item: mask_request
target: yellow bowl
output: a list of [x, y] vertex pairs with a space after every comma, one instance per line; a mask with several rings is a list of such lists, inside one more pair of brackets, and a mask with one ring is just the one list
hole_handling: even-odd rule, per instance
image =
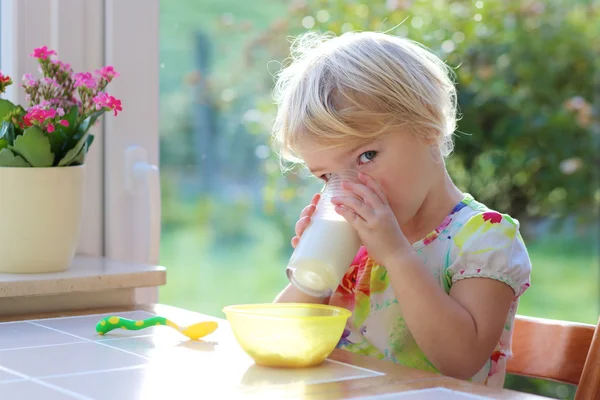
[[235, 336], [242, 349], [258, 364], [263, 366], [294, 368], [315, 366], [321, 363], [332, 353], [340, 339], [351, 312], [342, 308], [326, 305], [281, 303], [257, 304], [227, 306], [223, 310]]

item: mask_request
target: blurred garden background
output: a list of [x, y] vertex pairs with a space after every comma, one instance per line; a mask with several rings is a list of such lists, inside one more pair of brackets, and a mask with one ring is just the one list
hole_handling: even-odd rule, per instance
[[[309, 30], [340, 33], [352, 30], [386, 31], [422, 42], [456, 69], [461, 114], [454, 155], [448, 161], [449, 171], [461, 188], [490, 206], [520, 219], [533, 263], [532, 286], [521, 300], [519, 314], [596, 324], [600, 310], [598, 186], [600, 159], [600, 6], [598, 1], [410, 0], [161, 0], [160, 60], [160, 126], [163, 215], [161, 263], [168, 267], [168, 283], [160, 292], [161, 302], [219, 316], [223, 306], [236, 303], [270, 302], [287, 283], [284, 270], [292, 249], [289, 242], [299, 213], [321, 185], [301, 169], [283, 176], [270, 146], [270, 131], [275, 111], [271, 96], [274, 75], [288, 55], [290, 37]], [[574, 388], [510, 376], [506, 386], [558, 398], [572, 398]]]

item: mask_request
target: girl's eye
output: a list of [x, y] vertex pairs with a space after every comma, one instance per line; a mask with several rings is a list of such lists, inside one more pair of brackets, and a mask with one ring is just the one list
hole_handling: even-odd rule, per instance
[[377, 151], [366, 151], [360, 155], [359, 160], [360, 163], [363, 164], [373, 161], [377, 154]]

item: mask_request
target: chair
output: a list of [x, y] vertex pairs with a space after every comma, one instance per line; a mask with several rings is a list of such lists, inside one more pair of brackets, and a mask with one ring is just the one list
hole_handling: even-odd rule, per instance
[[547, 379], [578, 386], [574, 400], [600, 400], [600, 319], [597, 327], [592, 325], [545, 319], [517, 316], [514, 329], [512, 347], [513, 355], [507, 365], [507, 372], [516, 375]]

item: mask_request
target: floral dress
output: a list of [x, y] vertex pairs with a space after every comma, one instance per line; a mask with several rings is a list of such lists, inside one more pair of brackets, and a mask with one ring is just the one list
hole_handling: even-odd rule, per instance
[[[489, 359], [483, 367], [471, 380], [497, 387], [503, 387], [506, 370], [506, 361], [511, 355], [511, 340], [514, 320], [519, 298], [530, 285], [531, 264], [526, 248], [519, 232], [519, 223], [510, 217], [489, 209], [466, 194], [464, 200], [455, 207], [439, 227], [413, 246], [421, 258], [425, 266], [434, 276], [444, 290], [449, 293], [452, 286], [457, 280], [472, 278], [491, 278], [505, 283], [513, 289], [514, 297], [501, 337]], [[419, 348], [407, 327], [384, 266], [376, 265], [362, 246], [330, 301], [332, 305], [343, 307], [354, 312], [337, 347], [353, 352], [388, 360], [410, 367], [437, 372], [435, 367]]]

